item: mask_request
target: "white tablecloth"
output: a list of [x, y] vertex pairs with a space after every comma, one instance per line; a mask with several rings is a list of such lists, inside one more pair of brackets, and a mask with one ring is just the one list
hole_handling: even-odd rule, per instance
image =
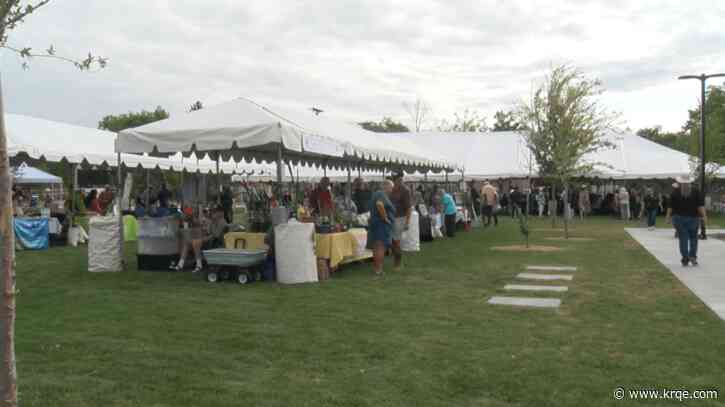
[[49, 234], [53, 234], [56, 235], [61, 234], [62, 230], [62, 226], [58, 220], [58, 219], [54, 217], [50, 217], [48, 225], [49, 225]]

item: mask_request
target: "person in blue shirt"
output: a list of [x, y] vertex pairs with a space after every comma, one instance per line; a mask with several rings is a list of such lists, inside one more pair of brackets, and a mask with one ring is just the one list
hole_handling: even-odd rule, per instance
[[393, 230], [393, 224], [396, 216], [395, 209], [390, 199], [393, 189], [393, 183], [387, 179], [383, 185], [383, 190], [375, 192], [372, 196], [369, 206], [371, 208], [370, 215], [368, 235], [368, 247], [373, 250], [374, 270], [376, 276], [382, 276], [384, 259], [386, 250], [392, 246]]
[[456, 204], [452, 196], [443, 189], [442, 188], [439, 192], [441, 199], [441, 203], [443, 211], [446, 234], [449, 237], [455, 237], [456, 217], [457, 209]]

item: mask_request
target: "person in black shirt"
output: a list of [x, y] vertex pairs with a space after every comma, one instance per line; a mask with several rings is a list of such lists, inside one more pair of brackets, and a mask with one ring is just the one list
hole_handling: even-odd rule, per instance
[[354, 182], [354, 189], [352, 199], [356, 206], [358, 214], [362, 214], [366, 213], [370, 211], [369, 204], [372, 198], [372, 191], [370, 191], [365, 183], [362, 178], [357, 178]]
[[223, 213], [223, 217], [226, 221], [229, 224], [233, 223], [233, 195], [230, 187], [227, 185], [222, 188], [220, 200], [221, 205]]
[[159, 191], [157, 195], [157, 199], [160, 208], [169, 208], [169, 201], [171, 197], [171, 193], [168, 189], [166, 183], [162, 183]]
[[646, 211], [647, 219], [647, 225], [650, 230], [655, 230], [656, 219], [660, 205], [660, 201], [657, 196], [656, 197], [652, 188], [648, 188], [645, 195], [644, 200], [644, 210]]
[[672, 223], [676, 229], [679, 242], [679, 248], [681, 256], [681, 263], [684, 267], [691, 263], [694, 266], [698, 265], [697, 253], [698, 247], [698, 230], [700, 218], [706, 223], [706, 214], [704, 206], [704, 198], [700, 192], [693, 187], [691, 178], [682, 177], [677, 179], [680, 188], [674, 189], [670, 197], [670, 206], [667, 211], [667, 221]]
[[526, 196], [520, 191], [518, 186], [514, 186], [510, 195], [511, 215], [512, 218], [518, 216], [518, 213], [525, 208]]

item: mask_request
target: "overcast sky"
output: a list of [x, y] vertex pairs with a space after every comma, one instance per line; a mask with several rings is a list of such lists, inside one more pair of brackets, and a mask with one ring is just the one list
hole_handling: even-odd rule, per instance
[[6, 111], [94, 127], [103, 115], [163, 106], [174, 115], [198, 99], [210, 106], [240, 96], [278, 105], [318, 106], [349, 121], [376, 120], [385, 115], [407, 121], [403, 103], [422, 97], [432, 106], [434, 119], [448, 118], [467, 108], [489, 116], [525, 98], [551, 65], [569, 63], [602, 80], [606, 89], [603, 101], [610, 110], [621, 112], [625, 124], [634, 129], [658, 124], [673, 130], [679, 129], [699, 99], [699, 83], [675, 80], [678, 75], [725, 70], [725, 1], [719, 0], [620, 0], [534, 1], [332, 0], [328, 1], [232, 0], [52, 0], [11, 35], [10, 44], [43, 50], [52, 43], [61, 55], [80, 56], [89, 50], [109, 58], [108, 69], [85, 74], [64, 63], [36, 60], [24, 72], [17, 57], [5, 52], [0, 56]]

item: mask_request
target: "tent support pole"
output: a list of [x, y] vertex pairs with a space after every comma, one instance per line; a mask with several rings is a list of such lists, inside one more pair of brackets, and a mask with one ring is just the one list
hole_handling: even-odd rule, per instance
[[184, 165], [184, 157], [182, 154], [181, 159], [181, 173], [179, 177], [181, 182], [181, 208], [183, 211], [184, 207], [184, 173], [186, 172], [186, 168]]
[[74, 226], [74, 218], [76, 214], [76, 208], [77, 204], [76, 199], [77, 199], [78, 179], [78, 164], [71, 164], [72, 174], [71, 200], [71, 202], [69, 228]]
[[123, 175], [122, 162], [121, 158], [121, 154], [119, 151], [117, 154], [117, 179], [116, 198], [118, 205], [119, 227], [120, 232], [121, 236], [119, 240], [119, 247], [118, 247], [121, 260], [121, 270], [125, 270], [125, 266], [126, 264], [124, 254], [124, 238], [123, 211], [122, 202], [124, 190]]
[[277, 189], [276, 187], [277, 193], [277, 198], [280, 203], [281, 201], [282, 190], [283, 174], [283, 158], [282, 145], [280, 144], [277, 150], [277, 158], [276, 162], [277, 168]]
[[145, 216], [149, 216], [150, 210], [150, 192], [151, 194], [150, 187], [150, 170], [146, 168], [146, 184], [145, 205]]
[[352, 191], [352, 182], [351, 169], [349, 164], [348, 163], [347, 170], [347, 176], [346, 195], [346, 199], [351, 199]]
[[183, 164], [183, 155], [182, 157], [182, 162], [180, 176], [180, 188], [181, 194], [180, 192], [181, 197], [180, 202], [181, 209], [183, 210], [185, 202], [184, 186], [185, 184], [185, 168]]
[[217, 198], [217, 205], [221, 204], [221, 196], [222, 188], [221, 184], [220, 167], [220, 157], [218, 153], [217, 153], [215, 162], [216, 166], [216, 170]]

